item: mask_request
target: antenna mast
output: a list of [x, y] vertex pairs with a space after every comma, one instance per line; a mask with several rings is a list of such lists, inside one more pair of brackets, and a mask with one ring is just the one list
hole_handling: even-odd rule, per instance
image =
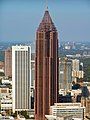
[[48, 0], [46, 0], [46, 10], [48, 10]]

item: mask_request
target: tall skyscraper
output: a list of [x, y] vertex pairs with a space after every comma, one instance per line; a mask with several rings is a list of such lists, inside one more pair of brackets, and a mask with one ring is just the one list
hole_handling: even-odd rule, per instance
[[12, 102], [13, 104], [13, 114], [16, 111], [24, 111], [24, 110], [28, 111], [30, 107], [30, 85], [31, 77], [30, 79], [31, 73], [31, 47], [29, 46], [12, 46], [12, 94], [13, 98], [12, 96], [13, 100]]
[[9, 48], [5, 50], [5, 76], [10, 77], [12, 77], [12, 52], [11, 48]]
[[36, 33], [36, 50], [35, 67], [35, 120], [45, 120], [45, 115], [49, 114], [49, 112], [50, 106], [57, 102], [58, 96], [58, 34], [56, 28], [53, 23], [48, 10], [46, 10], [43, 18], [42, 21], [39, 26]]

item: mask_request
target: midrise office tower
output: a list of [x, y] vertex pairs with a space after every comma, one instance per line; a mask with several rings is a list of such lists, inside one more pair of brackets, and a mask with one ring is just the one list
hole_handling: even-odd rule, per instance
[[12, 46], [12, 89], [13, 87], [12, 92], [12, 110], [14, 114], [16, 110], [17, 111], [29, 111], [31, 106], [30, 105], [30, 91], [31, 75], [31, 48], [30, 46], [26, 46], [20, 45], [21, 46], [15, 45], [17, 46]]
[[58, 34], [56, 28], [53, 23], [48, 10], [46, 10], [43, 18], [37, 30], [36, 35], [36, 50], [35, 67], [36, 67], [35, 70], [35, 120], [45, 120], [45, 115], [47, 115], [49, 114], [49, 110], [50, 106], [57, 102], [58, 96]]

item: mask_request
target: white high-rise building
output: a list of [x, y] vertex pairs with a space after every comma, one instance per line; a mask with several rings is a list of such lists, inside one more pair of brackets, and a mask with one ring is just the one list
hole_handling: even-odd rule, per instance
[[17, 46], [12, 46], [12, 102], [13, 106], [12, 104], [13, 114], [16, 111], [24, 111], [24, 110], [28, 111], [30, 108], [30, 89], [31, 73], [31, 47], [29, 46], [23, 46], [21, 45], [19, 46], [15, 45]]

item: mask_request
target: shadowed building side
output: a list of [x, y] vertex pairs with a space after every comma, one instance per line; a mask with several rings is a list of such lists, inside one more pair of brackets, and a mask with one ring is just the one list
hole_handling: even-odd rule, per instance
[[35, 70], [36, 70], [35, 73], [35, 120], [45, 120], [45, 115], [49, 114], [49, 112], [50, 106], [57, 102], [58, 96], [58, 34], [56, 29], [53, 23], [48, 11], [45, 11], [45, 13], [41, 23], [40, 24], [38, 30], [37, 28], [36, 37], [36, 50], [35, 67], [36, 67]]
[[8, 77], [12, 77], [12, 49], [11, 48], [7, 48], [9, 49], [5, 50], [5, 76]]

